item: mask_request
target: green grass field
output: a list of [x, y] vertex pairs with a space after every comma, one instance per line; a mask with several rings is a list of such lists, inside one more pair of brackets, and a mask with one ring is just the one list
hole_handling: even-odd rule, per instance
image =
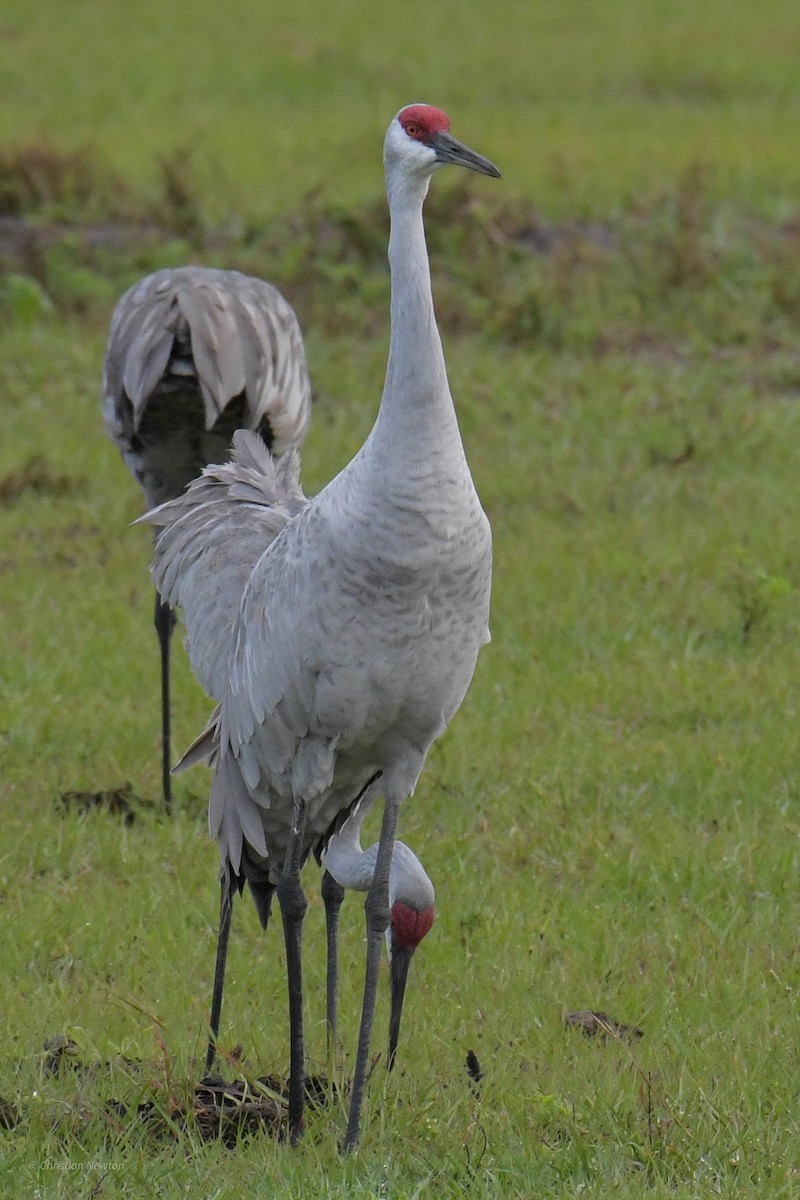
[[[800, 94], [796, 5], [619, 1], [408, 4], [395, 8], [301, 0], [291, 10], [239, 0], [226, 5], [5, 3], [0, 20], [0, 491], [1, 749], [0, 1195], [11, 1197], [475, 1197], [794, 1197], [800, 1195], [798, 1048], [800, 569], [797, 562], [797, 448], [800, 444]], [[131, 528], [141, 496], [102, 430], [97, 399], [108, 318], [119, 291], [148, 269], [190, 260], [244, 267], [280, 285], [298, 309], [318, 399], [302, 468], [306, 491], [319, 489], [362, 443], [377, 410], [389, 338], [380, 144], [385, 125], [402, 103], [421, 98], [448, 109], [455, 134], [500, 165], [501, 182], [436, 175], [426, 211], [438, 314], [467, 451], [496, 539], [493, 633], [463, 708], [433, 752], [400, 828], [437, 885], [437, 922], [413, 964], [398, 1070], [373, 1072], [360, 1151], [344, 1160], [336, 1152], [347, 1112], [339, 1099], [313, 1115], [295, 1152], [265, 1131], [224, 1144], [175, 1118], [201, 1074], [217, 919], [217, 854], [204, 829], [208, 778], [201, 769], [178, 779], [175, 817], [160, 815], [156, 655], [147, 530]], [[248, 1077], [287, 1071], [288, 1041], [282, 937], [276, 923], [264, 938], [249, 903], [236, 910], [222, 1037]], [[314, 867], [307, 868], [306, 972], [309, 1069], [325, 1074], [323, 914]], [[344, 909], [341, 1083], [351, 1072], [363, 975], [363, 904], [351, 896]], [[210, 709], [180, 651], [175, 668], [175, 748], [193, 739]], [[585, 1037], [563, 1018], [587, 1008], [643, 1030], [642, 1039]], [[131, 824], [101, 805], [86, 813], [70, 793], [105, 793], [128, 786]], [[76, 1044], [53, 1072], [44, 1044], [57, 1035]], [[375, 1049], [383, 1051], [389, 1001], [382, 990]], [[470, 1049], [484, 1072], [475, 1089], [464, 1066]]]

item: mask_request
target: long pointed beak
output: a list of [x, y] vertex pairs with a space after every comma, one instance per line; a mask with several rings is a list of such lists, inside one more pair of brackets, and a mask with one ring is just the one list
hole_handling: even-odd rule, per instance
[[388, 1070], [393, 1068], [399, 1036], [408, 971], [415, 949], [401, 948], [394, 946], [392, 950], [390, 970], [391, 982], [391, 997], [389, 1039]]
[[495, 178], [500, 178], [500, 172], [491, 161], [475, 152], [445, 131], [439, 131], [432, 140], [431, 144], [436, 153], [437, 162], [444, 164], [452, 164], [465, 167]]

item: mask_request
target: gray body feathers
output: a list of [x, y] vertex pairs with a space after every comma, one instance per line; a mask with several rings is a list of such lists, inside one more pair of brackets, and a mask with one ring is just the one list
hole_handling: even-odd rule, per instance
[[[413, 473], [397, 527], [387, 529], [384, 493], [371, 503], [372, 464], [363, 452], [313, 500], [305, 500], [299, 487], [295, 454], [275, 462], [250, 432], [238, 431], [231, 463], [207, 468], [182, 496], [141, 519], [164, 529], [157, 540], [152, 578], [165, 600], [182, 608], [193, 669], [218, 705], [208, 725], [178, 767], [206, 760], [215, 770], [209, 806], [209, 829], [218, 842], [223, 870], [259, 886], [278, 883], [289, 834], [293, 794], [303, 794], [307, 803], [304, 855], [321, 852], [357, 799], [369, 804], [380, 791], [398, 800], [412, 793], [429, 746], [441, 734], [466, 693], [479, 648], [488, 638], [490, 534], [467, 472], [459, 473], [466, 505], [466, 532], [443, 518], [430, 524], [413, 498], [424, 472]], [[387, 470], [385, 485], [394, 507], [397, 482]], [[382, 555], [374, 556], [369, 544], [383, 534]], [[437, 476], [445, 464], [432, 458], [427, 470]]]
[[241, 427], [256, 430], [276, 453], [303, 443], [310, 419], [311, 394], [301, 333], [293, 309], [272, 285], [238, 272], [196, 267], [160, 270], [131, 287], [120, 299], [113, 315], [104, 367], [102, 406], [107, 431], [119, 448], [126, 463], [143, 488], [148, 508], [178, 495], [207, 463], [226, 460], [234, 430]]

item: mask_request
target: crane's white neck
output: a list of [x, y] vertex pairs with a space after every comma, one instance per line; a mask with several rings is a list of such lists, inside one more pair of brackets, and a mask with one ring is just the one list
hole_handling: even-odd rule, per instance
[[[364, 851], [361, 847], [360, 832], [362, 823], [370, 805], [359, 807], [338, 834], [332, 838], [321, 856], [324, 866], [341, 886], [353, 890], [365, 892], [369, 889], [374, 874], [378, 847], [377, 842]], [[399, 901], [417, 912], [423, 912], [434, 905], [435, 893], [431, 881], [414, 852], [402, 842], [396, 841], [394, 845], [390, 875], [389, 897], [390, 907]]]
[[389, 405], [417, 411], [421, 408], [452, 408], [442, 347], [434, 313], [429, 262], [423, 222], [423, 204], [430, 181], [430, 169], [422, 170], [415, 164], [387, 160], [386, 179], [391, 225], [388, 255], [391, 273], [391, 338], [382, 409]]

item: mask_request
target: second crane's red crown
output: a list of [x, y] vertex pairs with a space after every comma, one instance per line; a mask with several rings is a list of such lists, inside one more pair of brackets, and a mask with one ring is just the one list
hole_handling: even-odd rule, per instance
[[391, 919], [391, 925], [394, 941], [397, 946], [413, 951], [422, 939], [430, 930], [434, 920], [435, 912], [433, 907], [429, 907], [421, 912], [417, 912], [402, 902], [398, 901], [392, 906]]

